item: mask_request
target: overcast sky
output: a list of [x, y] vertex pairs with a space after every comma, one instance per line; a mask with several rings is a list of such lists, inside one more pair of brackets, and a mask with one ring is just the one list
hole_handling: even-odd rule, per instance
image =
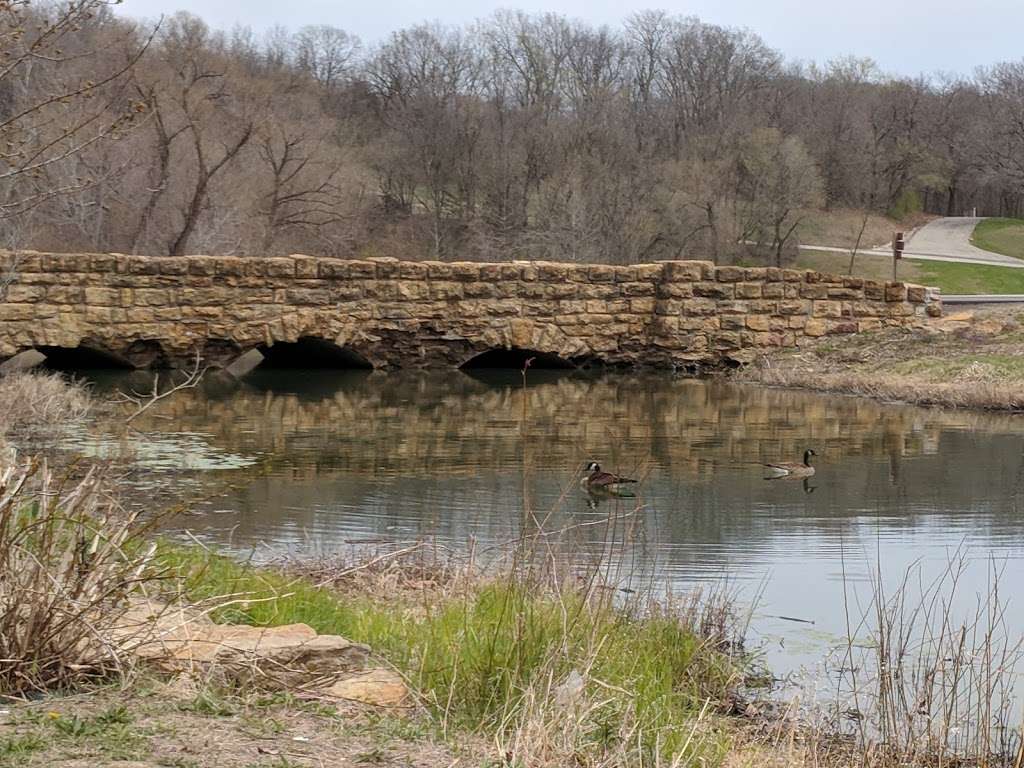
[[637, 9], [660, 8], [675, 14], [699, 16], [703, 21], [750, 28], [789, 59], [823, 61], [845, 54], [873, 57], [887, 72], [910, 75], [939, 72], [970, 73], [977, 65], [1024, 58], [1024, 0], [795, 0], [693, 0], [684, 4], [646, 0], [527, 0], [489, 5], [466, 0], [366, 0], [339, 2], [321, 0], [126, 0], [120, 11], [131, 16], [150, 17], [183, 9], [203, 17], [211, 26], [227, 29], [238, 23], [259, 31], [279, 23], [292, 29], [307, 24], [329, 24], [357, 34], [367, 43], [379, 42], [394, 30], [427, 20], [457, 25], [486, 16], [496, 8], [515, 8], [532, 12], [551, 11], [597, 24], [615, 25]]

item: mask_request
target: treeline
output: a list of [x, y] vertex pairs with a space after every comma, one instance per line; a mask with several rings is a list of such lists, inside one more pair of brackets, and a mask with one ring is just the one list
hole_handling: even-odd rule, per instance
[[113, 16], [102, 0], [82, 0], [43, 8], [18, 0], [0, 5], [0, 244], [9, 247], [150, 253], [387, 255], [479, 259], [539, 258], [625, 262], [698, 255], [724, 261], [752, 247], [779, 260], [798, 238], [803, 212], [817, 208], [850, 208], [899, 216], [915, 211], [1019, 215], [1024, 203], [1024, 63], [997, 64], [966, 78], [886, 77], [869, 60], [841, 59], [820, 68], [786, 61], [754, 34], [655, 11], [631, 16], [618, 29], [597, 28], [559, 16], [503, 12], [460, 29], [423, 25], [401, 30], [379, 45], [367, 46], [340, 28], [324, 25], [257, 36], [249, 30], [213, 31], [196, 17], [179, 13], [150, 25]]

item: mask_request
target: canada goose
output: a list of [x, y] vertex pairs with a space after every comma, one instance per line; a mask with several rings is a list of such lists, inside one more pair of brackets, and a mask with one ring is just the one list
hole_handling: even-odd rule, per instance
[[581, 483], [586, 490], [598, 492], [617, 493], [623, 490], [620, 486], [638, 483], [637, 480], [601, 471], [600, 465], [596, 462], [592, 461], [587, 464], [585, 470], [586, 474], [582, 479]]
[[816, 455], [813, 449], [805, 450], [802, 463], [791, 462], [763, 464], [769, 476], [765, 479], [778, 479], [786, 477], [809, 477], [815, 474], [815, 469], [810, 463], [810, 458]]

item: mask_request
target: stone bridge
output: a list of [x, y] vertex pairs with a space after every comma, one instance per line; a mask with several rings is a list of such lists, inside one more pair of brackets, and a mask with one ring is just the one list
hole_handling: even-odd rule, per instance
[[67, 364], [104, 362], [139, 367], [179, 365], [197, 355], [222, 366], [253, 350], [282, 365], [331, 365], [381, 368], [462, 366], [468, 363], [519, 365], [528, 354], [547, 366], [636, 365], [697, 369], [747, 362], [761, 350], [798, 345], [809, 338], [919, 323], [927, 315], [942, 314], [938, 291], [914, 285], [876, 282], [789, 269], [718, 266], [702, 261], [673, 261], [627, 266], [534, 262], [408, 262], [390, 258], [342, 260], [301, 256], [258, 258], [194, 256], [178, 257], [0, 252], [0, 331], [0, 360], [32, 348]]

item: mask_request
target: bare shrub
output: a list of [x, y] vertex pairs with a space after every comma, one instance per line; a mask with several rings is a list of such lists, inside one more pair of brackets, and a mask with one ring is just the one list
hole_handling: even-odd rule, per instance
[[918, 562], [907, 569], [893, 591], [887, 590], [880, 565], [873, 577], [871, 607], [859, 624], [869, 628], [868, 652], [858, 654], [856, 630], [851, 631], [842, 673], [857, 714], [858, 739], [880, 764], [941, 765], [964, 761], [980, 765], [1010, 765], [1020, 748], [1020, 734], [1015, 732], [1013, 688], [1022, 657], [1022, 640], [1010, 633], [1006, 619], [1008, 607], [1000, 585], [1002, 567], [990, 561], [987, 585], [970, 607], [958, 607], [960, 593], [969, 588], [965, 576], [968, 563], [964, 549], [954, 554], [938, 578], [929, 579]]
[[104, 490], [101, 474], [92, 469], [77, 481], [60, 481], [44, 464], [34, 461], [19, 467], [9, 467], [0, 474], [0, 692], [11, 693], [45, 689], [127, 671], [129, 667], [128, 641], [123, 628], [129, 597], [154, 577], [147, 567], [156, 547], [142, 548], [138, 538], [146, 528], [134, 515], [125, 514]]
[[57, 374], [46, 374], [23, 372], [0, 377], [0, 413], [5, 414], [0, 426], [0, 438], [54, 428], [81, 421], [89, 415], [95, 404], [88, 388], [81, 383], [70, 381]]

